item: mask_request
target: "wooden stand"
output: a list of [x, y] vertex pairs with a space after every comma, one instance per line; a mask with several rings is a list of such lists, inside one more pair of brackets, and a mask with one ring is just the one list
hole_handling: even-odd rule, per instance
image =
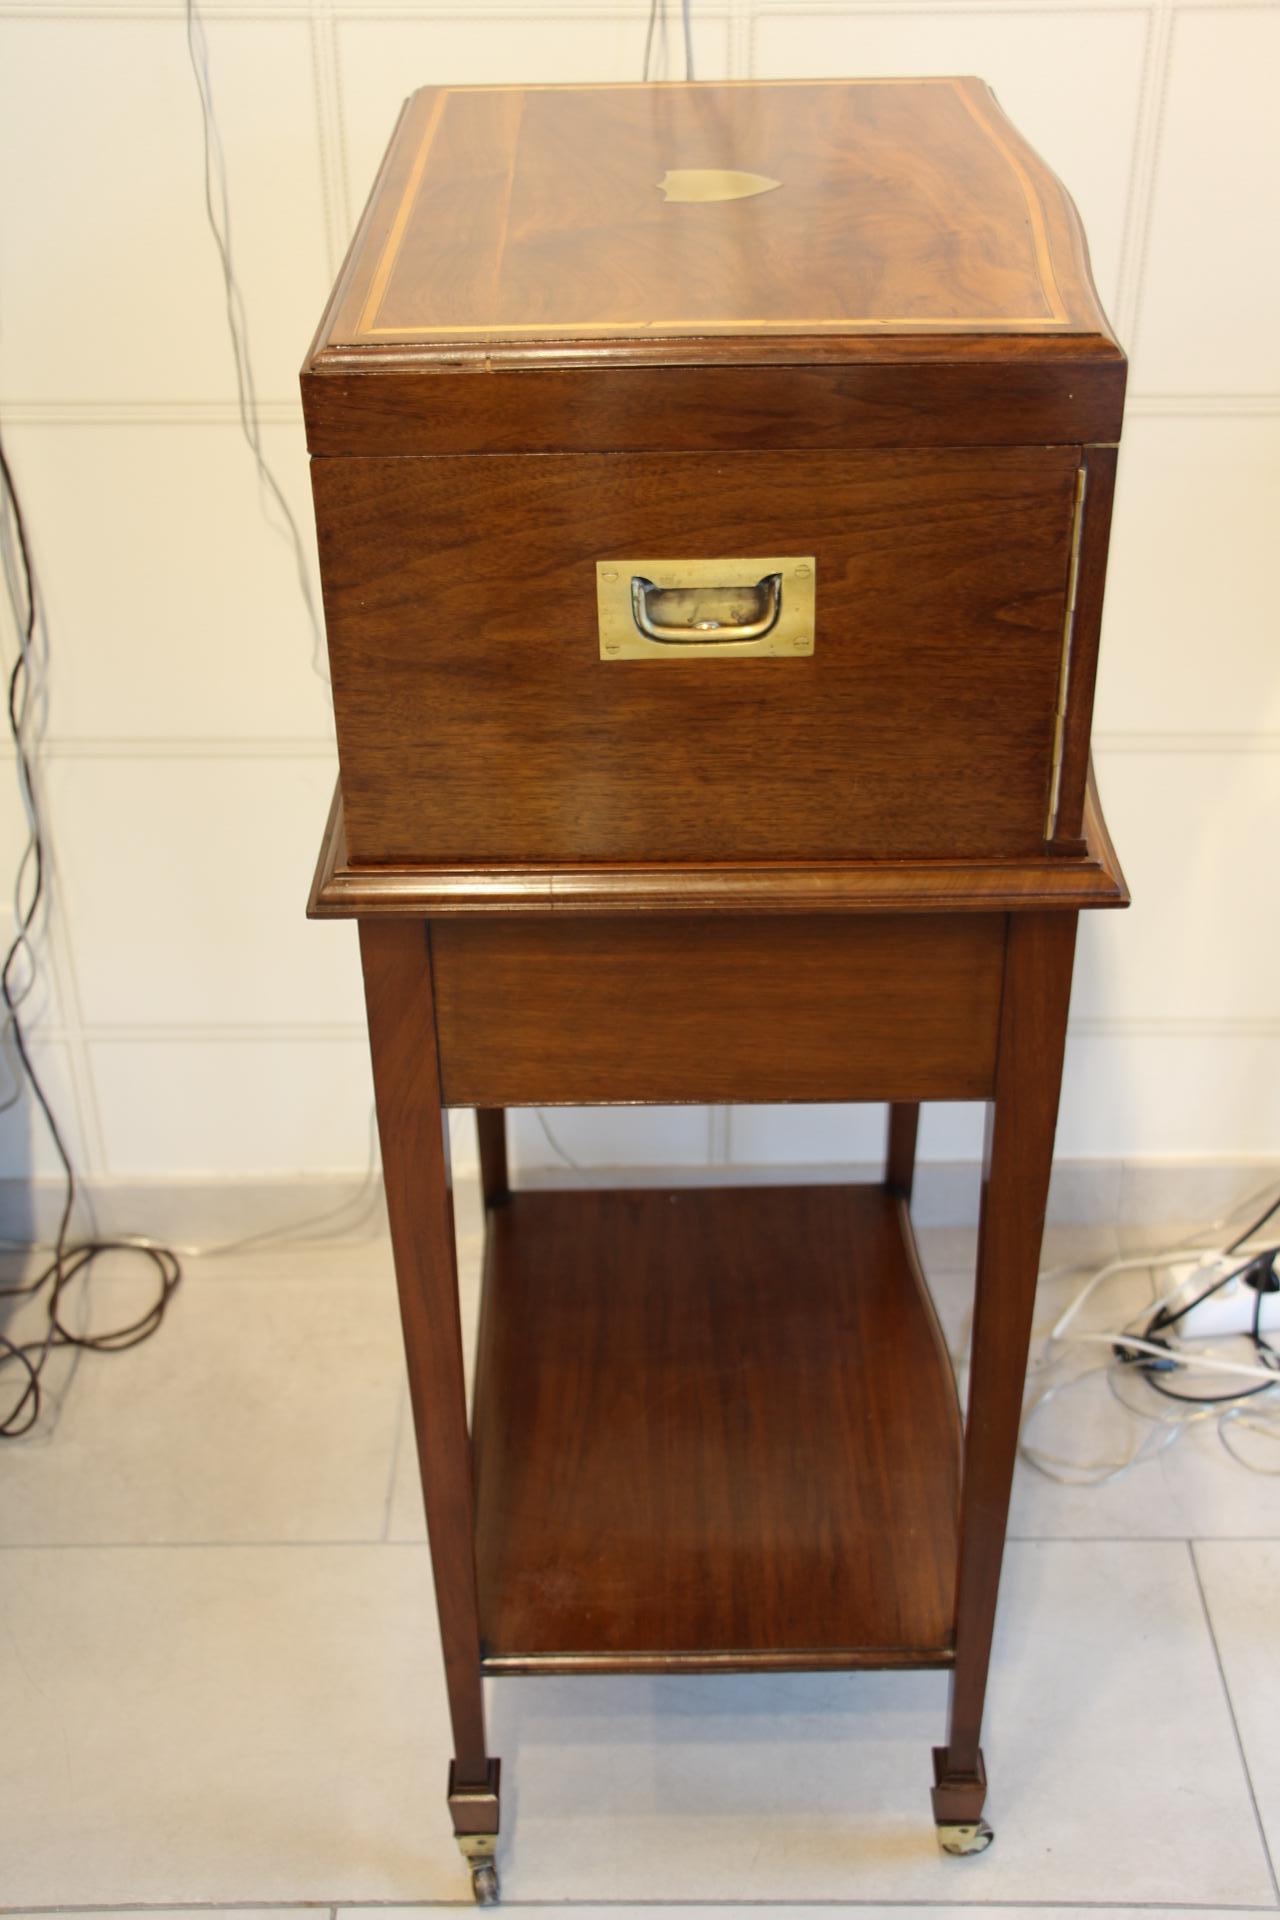
[[[843, 869], [841, 912], [797, 917], [791, 896], [722, 917], [680, 910], [676, 874], [661, 917], [597, 910], [548, 919], [536, 875], [496, 913], [492, 881], [478, 879], [470, 900], [437, 874], [350, 868], [335, 807], [311, 911], [358, 917], [388, 1205], [453, 1725], [449, 1806], [480, 1900], [495, 1899], [500, 1765], [486, 1747], [481, 1681], [497, 1674], [950, 1667], [952, 1684], [946, 1744], [934, 1752], [933, 1814], [944, 1850], [969, 1853], [990, 1844], [980, 1733], [1059, 1093], [1078, 907], [1127, 897], [1093, 798], [1083, 854], [1046, 858], [1036, 885], [1014, 868], [941, 863], [915, 872], [874, 863]], [[777, 1098], [779, 1071], [810, 1097], [891, 1102], [884, 1185], [513, 1193], [501, 1104], [571, 1100]], [[935, 1085], [942, 1098], [985, 1096], [988, 1110], [967, 1426], [915, 1248], [909, 1211], [920, 1095]], [[631, 1039], [626, 993], [597, 1006], [589, 982], [630, 979], [667, 942], [669, 967], [717, 939], [736, 952], [757, 1014], [730, 1060], [731, 1086], [690, 1040], [683, 994], [643, 1008], [648, 1050]], [[473, 1419], [468, 1429], [444, 1109], [476, 1104], [487, 1228]], [[764, 970], [801, 942], [816, 992], [768, 995]], [[710, 997], [734, 1006], [743, 980], [723, 967]], [[464, 1011], [487, 1006], [482, 1033]]]
[[[302, 374], [341, 777], [311, 911], [359, 922], [387, 1195], [454, 1732], [449, 1808], [480, 1899], [495, 1899], [500, 1773], [485, 1740], [485, 1674], [949, 1667], [953, 1680], [946, 1744], [934, 1753], [933, 1817], [948, 1852], [988, 1845], [980, 1732], [1059, 1092], [1077, 913], [1127, 900], [1087, 772], [1092, 705], [1126, 364], [1093, 289], [1080, 223], [1066, 192], [974, 78], [603, 87], [422, 89], [408, 101]], [[548, 1104], [888, 1102], [885, 1181], [871, 1188], [512, 1193], [503, 1110]], [[909, 1211], [921, 1100], [986, 1101], [988, 1121], [967, 1426], [914, 1248]], [[487, 1229], [475, 1400], [467, 1423], [444, 1110], [477, 1110]]]

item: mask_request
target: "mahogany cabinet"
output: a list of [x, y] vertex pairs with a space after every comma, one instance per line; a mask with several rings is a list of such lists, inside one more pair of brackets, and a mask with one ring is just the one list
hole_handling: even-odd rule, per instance
[[[423, 90], [407, 103], [302, 375], [341, 771], [310, 912], [359, 921], [382, 1151], [454, 1734], [449, 1806], [479, 1899], [495, 1899], [500, 1765], [486, 1744], [482, 1679], [506, 1673], [946, 1667], [953, 1673], [949, 1725], [934, 1758], [933, 1819], [948, 1852], [988, 1845], [980, 1730], [1062, 1066], [1077, 912], [1128, 899], [1089, 775], [1089, 732], [1125, 362], [1098, 303], [1072, 202], [976, 79]], [[678, 1102], [888, 1102], [885, 1179], [874, 1186], [518, 1191], [507, 1177], [504, 1109], [531, 1105]], [[967, 1421], [914, 1247], [909, 1208], [920, 1101], [985, 1100], [988, 1118]], [[444, 1112], [475, 1107], [488, 1223], [475, 1390], [466, 1407]]]

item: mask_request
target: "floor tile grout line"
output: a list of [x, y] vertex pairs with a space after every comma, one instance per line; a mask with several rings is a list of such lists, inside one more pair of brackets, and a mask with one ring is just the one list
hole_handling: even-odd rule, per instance
[[[319, 1550], [375, 1548], [381, 1546], [426, 1549], [426, 1536], [399, 1539], [369, 1535], [335, 1538], [309, 1539], [268, 1538], [258, 1539], [226, 1539], [0, 1541], [0, 1553], [79, 1552], [259, 1550], [302, 1549]], [[1266, 1545], [1280, 1543], [1280, 1532], [1190, 1537], [1179, 1534], [1130, 1535], [1126, 1534], [1074, 1535], [1009, 1533], [1005, 1536], [1009, 1544], [1047, 1546], [1104, 1545], [1117, 1546]], [[0, 1906], [0, 1920], [7, 1914], [36, 1910]], [[1127, 1906], [1133, 1903], [1111, 1902], [1109, 1906]]]
[[[426, 1538], [382, 1541], [375, 1533], [362, 1536], [319, 1539], [290, 1539], [286, 1538], [136, 1541], [93, 1540], [89, 1541], [0, 1542], [0, 1553], [81, 1552], [126, 1552], [239, 1551], [295, 1549], [329, 1550], [372, 1549], [383, 1546], [426, 1547]], [[6, 1915], [35, 1910], [0, 1906], [0, 1920]], [[89, 1907], [88, 1911], [109, 1910]]]
[[[584, 1908], [677, 1911], [695, 1909], [712, 1913], [803, 1909], [816, 1911], [893, 1909], [897, 1911], [943, 1914], [957, 1909], [1056, 1912], [1065, 1914], [1114, 1913], [1268, 1914], [1274, 1910], [1266, 1905], [1213, 1902], [1179, 1902], [1053, 1901], [1022, 1899], [928, 1901], [916, 1898], [845, 1899], [650, 1899], [598, 1898], [570, 1899], [562, 1898], [502, 1900], [503, 1909], [542, 1912]], [[475, 1910], [471, 1899], [355, 1900], [334, 1903], [313, 1901], [259, 1901], [161, 1902], [130, 1904], [0, 1906], [0, 1916], [192, 1913], [202, 1914], [270, 1912], [312, 1914], [327, 1906], [331, 1920], [365, 1911], [393, 1913]]]
[[1230, 1719], [1242, 1770], [1248, 1790], [1259, 1839], [1267, 1865], [1277, 1906], [1280, 1906], [1280, 1882], [1262, 1818], [1252, 1774], [1250, 1770], [1233, 1700], [1198, 1561], [1195, 1540], [1187, 1540], [1188, 1554]]

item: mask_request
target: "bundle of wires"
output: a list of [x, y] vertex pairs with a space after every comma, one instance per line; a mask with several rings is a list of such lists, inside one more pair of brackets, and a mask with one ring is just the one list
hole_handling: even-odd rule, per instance
[[[380, 1232], [381, 1197], [372, 1112], [365, 1171], [356, 1191], [325, 1211], [221, 1243], [172, 1246], [138, 1235], [73, 1239], [71, 1229], [81, 1187], [66, 1140], [35, 1064], [21, 1013], [37, 978], [34, 939], [47, 898], [48, 851], [35, 771], [34, 719], [42, 704], [39, 647], [39, 599], [26, 525], [7, 455], [0, 440], [0, 485], [3, 494], [0, 544], [14, 605], [19, 651], [8, 683], [7, 712], [28, 833], [15, 884], [15, 932], [0, 967], [0, 994], [4, 1026], [20, 1075], [42, 1119], [62, 1171], [63, 1193], [55, 1239], [44, 1250], [49, 1256], [34, 1274], [14, 1284], [0, 1284], [0, 1303], [45, 1296], [43, 1324], [29, 1339], [16, 1339], [0, 1330], [0, 1439], [18, 1438], [33, 1431], [44, 1409], [46, 1368], [57, 1349], [113, 1354], [136, 1346], [157, 1332], [181, 1275], [181, 1258], [227, 1255], [285, 1240], [301, 1245], [351, 1243], [360, 1235]], [[137, 1257], [154, 1269], [155, 1295], [137, 1318], [97, 1334], [70, 1326], [68, 1288], [108, 1253]], [[0, 1248], [28, 1257], [38, 1249], [29, 1242], [0, 1241]], [[16, 1105], [21, 1087], [4, 1104]]]
[[[63, 1176], [63, 1197], [56, 1234], [43, 1267], [18, 1283], [0, 1285], [0, 1303], [45, 1295], [45, 1321], [33, 1338], [16, 1340], [0, 1330], [0, 1440], [30, 1433], [42, 1416], [47, 1364], [60, 1347], [108, 1354], [136, 1346], [157, 1331], [182, 1272], [179, 1257], [228, 1254], [281, 1240], [323, 1245], [379, 1228], [381, 1197], [371, 1114], [369, 1150], [363, 1179], [355, 1194], [317, 1215], [216, 1245], [168, 1246], [144, 1236], [72, 1239], [71, 1232], [80, 1186], [68, 1147], [35, 1066], [20, 1012], [37, 978], [34, 938], [47, 897], [48, 850], [35, 777], [35, 728], [42, 704], [39, 598], [27, 529], [8, 457], [0, 443], [2, 556], [19, 643], [8, 685], [7, 713], [28, 832], [15, 886], [15, 933], [0, 968], [3, 1027], [24, 1083], [47, 1130]], [[226, 165], [214, 107], [207, 42], [196, 0], [186, 0], [187, 47], [200, 105], [205, 211], [224, 283], [225, 314], [233, 355], [240, 426], [252, 456], [267, 517], [288, 543], [311, 631], [313, 672], [326, 684], [324, 637], [300, 529], [265, 455], [243, 301], [232, 258]], [[134, 1254], [155, 1268], [156, 1294], [139, 1318], [100, 1334], [77, 1331], [68, 1324], [67, 1288], [105, 1253]], [[0, 1242], [0, 1247], [29, 1257], [37, 1249], [29, 1242]]]
[[[1067, 1485], [1103, 1485], [1167, 1450], [1191, 1427], [1211, 1420], [1226, 1451], [1242, 1465], [1261, 1473], [1280, 1474], [1280, 1464], [1261, 1466], [1241, 1453], [1237, 1436], [1243, 1428], [1273, 1440], [1280, 1439], [1280, 1352], [1264, 1337], [1260, 1322], [1265, 1294], [1280, 1290], [1280, 1244], [1268, 1240], [1263, 1232], [1280, 1213], [1280, 1195], [1275, 1195], [1245, 1229], [1220, 1247], [1202, 1244], [1110, 1261], [1094, 1273], [1055, 1322], [1032, 1369], [1034, 1389], [1024, 1413], [1021, 1452], [1028, 1463], [1047, 1476]], [[1082, 1460], [1047, 1451], [1030, 1438], [1048, 1406], [1102, 1374], [1115, 1400], [1144, 1424], [1134, 1444], [1120, 1457]], [[1254, 1293], [1248, 1358], [1241, 1360], [1181, 1343], [1178, 1328], [1194, 1308], [1232, 1285], [1250, 1286]], [[1119, 1329], [1078, 1331], [1078, 1320], [1087, 1303], [1114, 1277], [1146, 1270], [1152, 1275], [1153, 1297]], [[1158, 1276], [1191, 1261], [1220, 1268], [1200, 1291], [1186, 1299], [1186, 1278], [1161, 1295]], [[1070, 1369], [1080, 1347], [1107, 1351], [1099, 1366]]]
[[[6, 571], [13, 585], [17, 608], [18, 650], [7, 688], [7, 719], [14, 746], [18, 780], [28, 831], [15, 885], [15, 931], [0, 969], [0, 988], [5, 1026], [21, 1075], [43, 1119], [63, 1173], [63, 1201], [50, 1260], [32, 1277], [0, 1287], [0, 1299], [39, 1295], [47, 1290], [45, 1322], [37, 1336], [18, 1341], [0, 1332], [0, 1389], [16, 1374], [17, 1396], [7, 1403], [0, 1396], [0, 1438], [17, 1438], [34, 1428], [42, 1411], [44, 1371], [56, 1348], [115, 1353], [139, 1344], [157, 1330], [182, 1273], [175, 1253], [160, 1245], [98, 1238], [72, 1243], [70, 1232], [77, 1196], [77, 1178], [67, 1146], [32, 1058], [20, 1011], [37, 979], [33, 935], [46, 895], [47, 853], [33, 770], [31, 732], [38, 705], [36, 632], [38, 604], [26, 528], [7, 456], [0, 444], [0, 481], [3, 487]], [[156, 1295], [144, 1313], [129, 1323], [98, 1335], [72, 1329], [64, 1316], [67, 1286], [104, 1253], [125, 1250], [142, 1255], [155, 1269]]]

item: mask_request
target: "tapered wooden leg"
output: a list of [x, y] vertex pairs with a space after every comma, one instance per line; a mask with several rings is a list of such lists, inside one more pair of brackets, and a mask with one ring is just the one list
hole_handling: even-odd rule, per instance
[[956, 1619], [956, 1659], [952, 1677], [947, 1746], [935, 1751], [934, 1813], [942, 1843], [949, 1851], [978, 1851], [992, 1836], [981, 1820], [987, 1790], [980, 1735], [1010, 1494], [1016, 1459], [1023, 1391], [1055, 1134], [1076, 928], [1075, 913], [1014, 914], [1009, 917], [994, 1100], [988, 1109], [976, 1282], [968, 1419], [964, 1451]]
[[919, 1118], [919, 1103], [896, 1103], [889, 1106], [885, 1183], [889, 1191], [909, 1202], [912, 1194]]
[[385, 1188], [443, 1650], [455, 1755], [449, 1782], [449, 1805], [462, 1848], [474, 1865], [477, 1839], [487, 1839], [489, 1869], [498, 1825], [497, 1766], [486, 1753], [474, 1545], [473, 1497], [446, 1126], [440, 1096], [429, 952], [425, 923], [407, 920], [363, 920], [359, 930]]
[[505, 1110], [501, 1108], [476, 1110], [482, 1187], [486, 1211], [504, 1203], [510, 1196], [506, 1139]]

